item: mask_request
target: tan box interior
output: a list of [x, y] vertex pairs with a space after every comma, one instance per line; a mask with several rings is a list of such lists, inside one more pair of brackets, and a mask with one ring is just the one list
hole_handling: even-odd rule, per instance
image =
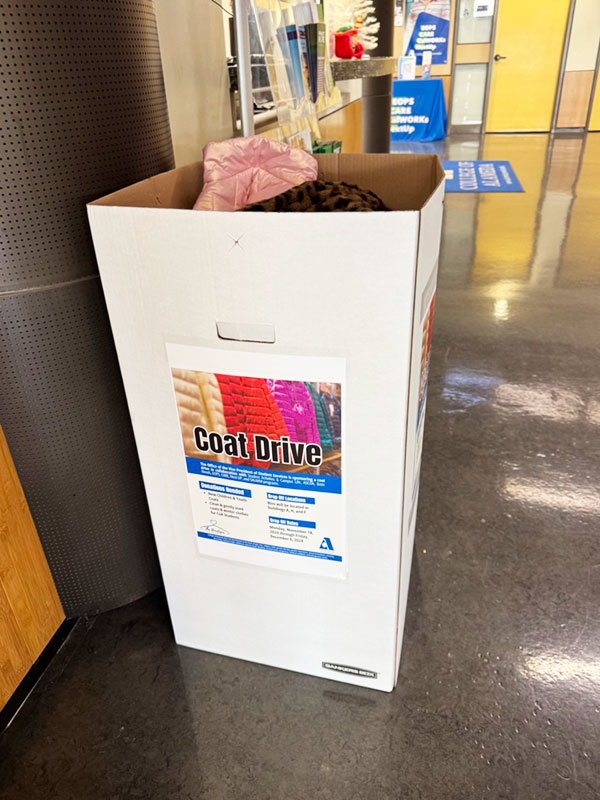
[[[319, 165], [319, 176], [325, 180], [342, 181], [374, 191], [392, 210], [411, 211], [420, 210], [444, 179], [444, 171], [437, 155], [422, 154], [322, 154], [315, 156]], [[178, 209], [191, 209], [202, 188], [203, 178], [203, 162], [197, 162], [152, 177], [96, 200], [92, 205]]]

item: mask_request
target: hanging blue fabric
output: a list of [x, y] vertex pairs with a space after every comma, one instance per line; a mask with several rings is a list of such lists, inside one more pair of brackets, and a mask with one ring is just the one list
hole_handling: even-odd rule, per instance
[[397, 80], [393, 81], [392, 111], [391, 118], [391, 142], [407, 140], [427, 142], [441, 139], [445, 137], [447, 117], [442, 79], [435, 79]]

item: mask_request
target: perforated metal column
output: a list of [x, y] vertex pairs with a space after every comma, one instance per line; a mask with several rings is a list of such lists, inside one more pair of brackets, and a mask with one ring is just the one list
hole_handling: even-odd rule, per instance
[[0, 2], [0, 417], [67, 615], [98, 611], [128, 602], [158, 586], [160, 579], [136, 451], [87, 224], [85, 204], [89, 200], [174, 166], [154, 12], [151, 0], [13, 0]]

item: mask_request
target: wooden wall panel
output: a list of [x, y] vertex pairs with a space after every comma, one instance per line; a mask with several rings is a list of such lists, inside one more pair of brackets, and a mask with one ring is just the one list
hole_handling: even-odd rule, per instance
[[446, 108], [449, 109], [451, 88], [452, 82], [452, 76], [449, 75], [445, 76], [441, 76], [444, 91], [444, 95], [446, 104]]
[[359, 99], [340, 110], [322, 119], [319, 124], [322, 140], [333, 140], [342, 140], [342, 153], [362, 153], [362, 101]]
[[64, 614], [24, 495], [3, 433], [0, 427], [0, 709], [4, 705], [65, 618]]
[[580, 71], [565, 72], [561, 94], [557, 122], [557, 128], [570, 128], [585, 127], [586, 124], [594, 76], [594, 70]]
[[394, 26], [393, 51], [393, 55], [397, 57], [404, 55], [403, 48], [404, 31], [404, 27], [400, 26]]
[[455, 50], [455, 64], [467, 64], [488, 63], [490, 55], [490, 43], [469, 43], [467, 44], [457, 44]]

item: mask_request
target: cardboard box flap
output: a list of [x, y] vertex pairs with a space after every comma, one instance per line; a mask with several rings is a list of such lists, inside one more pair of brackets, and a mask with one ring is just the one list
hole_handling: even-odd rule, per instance
[[[315, 156], [319, 165], [319, 176], [326, 180], [342, 181], [375, 191], [392, 210], [413, 211], [420, 210], [444, 179], [444, 172], [437, 156], [428, 154], [321, 154]], [[203, 177], [203, 162], [197, 162], [155, 176], [108, 195], [90, 204], [107, 206], [160, 208], [167, 209], [191, 209], [202, 187]]]
[[315, 156], [319, 165], [319, 176], [326, 180], [337, 181], [344, 181], [375, 192], [391, 209], [405, 211], [420, 210], [444, 179], [444, 172], [438, 157], [430, 154], [324, 154]]
[[105, 196], [88, 204], [94, 206], [137, 207], [175, 209], [192, 209], [203, 184], [203, 162], [196, 162], [185, 166], [156, 175]]

